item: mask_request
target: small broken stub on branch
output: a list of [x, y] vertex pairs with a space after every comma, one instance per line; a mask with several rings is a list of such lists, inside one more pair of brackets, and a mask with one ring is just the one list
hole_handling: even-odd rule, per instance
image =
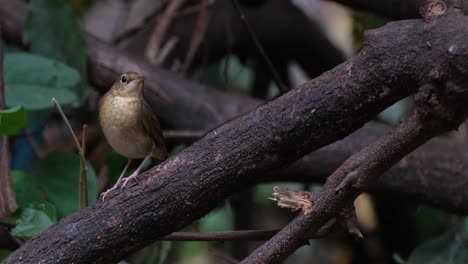
[[275, 186], [274, 189], [273, 198], [269, 198], [272, 200], [277, 201], [278, 206], [284, 208], [289, 208], [295, 211], [302, 208], [304, 214], [306, 215], [312, 212], [313, 208], [312, 193], [306, 191], [292, 190], [285, 187]]
[[425, 21], [431, 21], [440, 16], [446, 13], [447, 9], [447, 6], [445, 2], [441, 0], [430, 0], [426, 5], [421, 8], [420, 12], [423, 17]]

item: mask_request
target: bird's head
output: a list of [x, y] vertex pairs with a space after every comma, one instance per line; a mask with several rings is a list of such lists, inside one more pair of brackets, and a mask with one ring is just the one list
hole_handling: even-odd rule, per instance
[[112, 88], [114, 92], [121, 96], [141, 97], [142, 95], [142, 90], [144, 81], [146, 77], [138, 73], [134, 72], [127, 72], [122, 74], [119, 78], [114, 84]]

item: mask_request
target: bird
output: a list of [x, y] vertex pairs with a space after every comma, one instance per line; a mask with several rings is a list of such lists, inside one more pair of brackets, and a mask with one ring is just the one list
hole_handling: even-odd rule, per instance
[[[128, 159], [127, 163], [114, 186], [101, 194], [102, 200], [122, 182], [121, 189], [125, 188], [129, 181], [136, 178], [140, 171], [150, 158], [160, 161], [167, 159], [167, 152], [159, 121], [143, 97], [143, 87], [146, 77], [136, 72], [124, 72], [107, 92], [101, 98], [98, 104], [98, 117], [101, 129], [105, 137], [110, 145], [114, 150]], [[138, 167], [129, 177], [123, 179], [123, 177], [133, 159], [144, 159]]]

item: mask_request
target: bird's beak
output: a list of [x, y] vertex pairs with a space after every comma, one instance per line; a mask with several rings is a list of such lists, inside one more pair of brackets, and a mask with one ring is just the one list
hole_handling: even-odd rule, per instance
[[141, 75], [137, 77], [135, 81], [139, 83], [143, 83], [143, 81], [147, 78], [143, 75]]

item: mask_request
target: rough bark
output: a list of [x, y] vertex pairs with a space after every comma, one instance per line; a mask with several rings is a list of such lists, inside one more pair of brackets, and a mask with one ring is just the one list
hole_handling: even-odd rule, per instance
[[107, 263], [115, 261], [141, 248], [157, 238], [168, 234], [197, 219], [208, 212], [237, 189], [257, 176], [287, 164], [309, 152], [342, 138], [362, 125], [376, 114], [396, 101], [414, 92], [415, 88], [435, 80], [443, 84], [468, 72], [468, 47], [465, 40], [468, 36], [467, 18], [460, 15], [443, 17], [428, 24], [420, 20], [396, 22], [368, 33], [364, 50], [347, 62], [247, 114], [240, 117], [212, 131], [203, 138], [180, 153], [142, 175], [138, 183], [128, 187], [125, 191], [112, 193], [106, 202], [100, 202], [68, 217], [41, 234], [33, 238], [8, 257], [5, 263], [60, 263]]
[[[427, 74], [433, 79], [419, 88], [416, 97], [416, 111], [388, 134], [347, 159], [327, 180], [324, 186], [317, 194], [313, 195], [306, 192], [302, 195], [313, 197], [310, 201], [313, 207], [301, 213], [275, 236], [253, 252], [250, 256], [243, 260], [242, 263], [279, 263], [308, 241], [317, 230], [333, 217], [338, 217], [343, 210], [349, 210], [350, 206], [359, 193], [366, 189], [385, 171], [417, 147], [438, 134], [456, 129], [466, 118], [468, 114], [466, 107], [468, 96], [468, 78], [462, 75], [449, 75], [452, 78], [442, 77], [438, 71]], [[456, 6], [448, 9], [443, 1], [429, 1], [427, 7], [424, 11], [424, 22], [428, 28], [443, 30], [443, 25], [453, 25], [453, 23], [467, 23], [468, 18], [464, 16], [460, 6], [461, 1], [452, 1]], [[448, 47], [448, 61], [456, 47], [452, 42]], [[457, 65], [457, 70], [468, 68]], [[354, 223], [352, 227], [356, 232]], [[446, 62], [448, 67], [453, 67]]]
[[240, 117], [211, 132], [205, 137], [179, 154], [142, 175], [140, 182], [119, 193], [112, 193], [108, 201], [94, 205], [70, 216], [28, 242], [8, 258], [4, 263], [91, 263], [108, 263], [113, 262], [146, 245], [155, 239], [170, 233], [204, 215], [225, 198], [263, 173], [287, 164], [307, 153], [339, 139], [361, 126], [377, 113], [397, 100], [415, 91], [414, 87], [433, 81], [444, 83], [468, 72], [468, 47], [465, 40], [468, 36], [467, 19], [459, 16], [442, 18], [429, 25], [419, 20], [392, 23], [381, 29], [368, 34], [367, 45], [361, 53], [351, 60], [246, 115]]
[[[423, 110], [419, 109], [411, 116], [388, 134], [349, 158], [330, 176], [322, 189], [313, 196], [312, 202], [313, 206], [309, 212], [305, 210], [301, 213], [275, 236], [253, 252], [250, 256], [243, 260], [242, 263], [280, 263], [298, 248], [306, 244], [313, 234], [331, 218], [336, 217], [344, 210], [348, 210], [349, 203], [355, 200], [358, 194], [395, 163], [415, 148], [431, 138], [445, 131], [449, 131], [456, 128], [466, 117], [467, 112], [459, 101], [458, 105], [454, 107], [450, 106], [449, 115], [442, 114], [437, 107]], [[354, 222], [348, 231], [358, 233], [362, 237]], [[355, 220], [354, 207], [352, 213], [347, 215]], [[353, 174], [357, 175], [353, 180], [348, 177]], [[464, 100], [468, 99], [466, 91]]]
[[[152, 77], [146, 84], [147, 98], [151, 101], [154, 108], [167, 125], [180, 129], [204, 129], [208, 130], [260, 104], [260, 101], [245, 97], [226, 94], [217, 91], [186, 80], [182, 80], [167, 72], [142, 61], [125, 55], [111, 46], [85, 33], [85, 37], [88, 41], [88, 55], [91, 81], [103, 91], [112, 85], [116, 76], [130, 68], [139, 70]], [[397, 166], [382, 177], [377, 186], [378, 191], [386, 191], [394, 195], [399, 195], [458, 213], [466, 214], [468, 210], [468, 198], [464, 193], [468, 163], [464, 157], [466, 152], [462, 146], [447, 145], [449, 141], [434, 140], [434, 144], [429, 143], [419, 151], [405, 159], [413, 162], [403, 166]], [[293, 165], [269, 175], [260, 175], [256, 180], [297, 180], [307, 182], [322, 181], [336, 169], [340, 163], [352, 154], [384, 134], [384, 128], [370, 124], [347, 139], [336, 143], [318, 152], [307, 156]], [[17, 1], [0, 1], [0, 23], [2, 27], [4, 37], [16, 43], [21, 44], [21, 33], [27, 13], [26, 5]], [[167, 91], [169, 99], [164, 104], [157, 95], [160, 88], [163, 92]], [[448, 195], [456, 192], [459, 196]], [[166, 107], [172, 111], [165, 111]], [[158, 87], [157, 83], [163, 84]]]

